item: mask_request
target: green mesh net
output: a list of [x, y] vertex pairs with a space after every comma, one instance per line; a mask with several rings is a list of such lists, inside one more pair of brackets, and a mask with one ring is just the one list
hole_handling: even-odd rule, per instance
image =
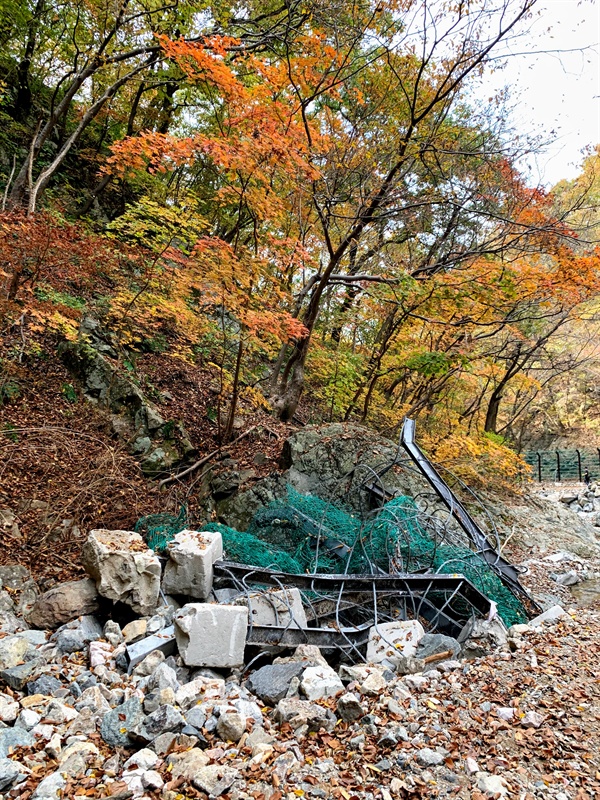
[[[432, 572], [448, 574], [462, 574], [497, 605], [499, 613], [507, 625], [525, 621], [527, 617], [523, 606], [482, 558], [467, 547], [448, 544], [424, 527], [417, 506], [412, 498], [401, 496], [390, 501], [366, 522], [347, 510], [331, 504], [313, 495], [304, 495], [288, 486], [287, 496], [257, 511], [246, 532], [241, 532], [220, 523], [203, 524], [203, 530], [220, 531], [228, 560], [262, 568], [272, 568], [295, 574], [315, 573]], [[153, 515], [139, 521], [135, 529], [145, 533], [149, 546], [160, 552], [178, 531], [186, 528], [186, 515], [183, 507], [179, 516]]]

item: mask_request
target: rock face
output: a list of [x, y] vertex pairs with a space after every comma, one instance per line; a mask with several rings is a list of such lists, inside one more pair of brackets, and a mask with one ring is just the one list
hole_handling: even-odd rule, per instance
[[54, 629], [82, 615], [94, 614], [98, 609], [98, 592], [93, 580], [86, 578], [81, 580], [63, 583], [51, 589], [38, 597], [26, 617], [27, 622], [36, 628], [45, 629]]
[[166, 594], [185, 595], [196, 599], [205, 600], [208, 596], [212, 588], [214, 562], [222, 557], [223, 551], [221, 534], [217, 532], [203, 532], [184, 530], [176, 535], [168, 546], [169, 560], [166, 565], [163, 580], [163, 590]]
[[81, 323], [79, 342], [61, 342], [59, 354], [67, 366], [83, 383], [86, 396], [114, 413], [113, 426], [114, 432], [126, 441], [131, 451], [140, 456], [142, 469], [147, 475], [154, 475], [172, 467], [194, 453], [194, 449], [182, 425], [167, 422], [153, 404], [149, 402], [136, 384], [125, 375], [121, 374], [112, 359], [117, 357], [110, 334], [102, 330], [98, 321], [86, 316]]
[[248, 620], [248, 611], [246, 607], [196, 603], [186, 605], [177, 611], [174, 617], [175, 631], [178, 649], [186, 665], [204, 667], [235, 667], [243, 664]]
[[148, 615], [156, 608], [159, 596], [161, 571], [159, 559], [146, 545], [139, 534], [127, 531], [94, 530], [90, 533], [82, 552], [83, 563], [91, 577], [95, 580], [98, 593], [111, 600], [128, 604], [138, 613]]

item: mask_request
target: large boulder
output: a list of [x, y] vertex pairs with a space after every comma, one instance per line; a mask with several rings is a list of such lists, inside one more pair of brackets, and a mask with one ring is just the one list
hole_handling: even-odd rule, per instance
[[153, 551], [148, 548], [143, 539], [138, 533], [124, 531], [92, 530], [82, 550], [82, 557], [85, 568], [96, 583], [96, 587], [99, 594], [111, 600], [125, 603], [142, 615], [149, 615], [157, 606], [160, 588], [160, 578], [161, 572], [160, 561]]
[[54, 629], [82, 615], [89, 615], [95, 613], [98, 609], [98, 593], [94, 581], [88, 578], [77, 581], [71, 581], [57, 585], [37, 598], [32, 608], [26, 615], [26, 619], [29, 624], [40, 629]]

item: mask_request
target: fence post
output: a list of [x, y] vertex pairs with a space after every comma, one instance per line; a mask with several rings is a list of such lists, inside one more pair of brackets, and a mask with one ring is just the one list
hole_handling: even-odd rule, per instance
[[561, 470], [560, 455], [558, 450], [556, 450], [557, 468], [557, 482], [561, 483]]
[[[538, 452], [536, 452], [537, 459], [538, 473], [538, 482], [542, 483], [542, 469], [541, 458], [541, 454], [538, 450]], [[600, 447], [599, 449], [599, 462], [600, 460]]]
[[576, 451], [578, 463], [579, 482], [582, 482], [582, 473], [581, 456], [580, 451], [577, 449]]

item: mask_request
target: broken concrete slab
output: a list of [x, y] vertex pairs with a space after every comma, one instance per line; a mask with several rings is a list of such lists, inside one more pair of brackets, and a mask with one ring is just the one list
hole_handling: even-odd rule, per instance
[[533, 628], [538, 627], [546, 623], [553, 623], [564, 617], [568, 617], [569, 616], [565, 610], [559, 605], [555, 605], [528, 622], [529, 626]]
[[281, 589], [274, 589], [263, 592], [254, 592], [235, 601], [235, 605], [246, 605], [249, 610], [249, 625], [272, 627], [291, 627], [304, 629], [308, 627], [306, 614], [299, 589], [295, 587]]
[[367, 662], [372, 663], [380, 663], [388, 661], [393, 664], [396, 656], [400, 655], [411, 658], [415, 655], [418, 643], [425, 634], [423, 626], [416, 620], [399, 620], [394, 622], [384, 623], [372, 627], [369, 632], [369, 640], [367, 648]]
[[243, 606], [230, 606], [204, 603], [192, 603], [184, 606], [175, 613], [174, 620], [177, 646], [185, 664], [189, 666], [224, 667], [235, 667], [243, 664], [248, 622], [248, 609]]
[[142, 615], [150, 615], [157, 606], [160, 588], [160, 561], [153, 551], [148, 548], [139, 533], [128, 531], [95, 530], [90, 532], [82, 551], [83, 564], [90, 575], [95, 581], [98, 593], [111, 600], [125, 603]]
[[165, 594], [183, 595], [202, 600], [207, 599], [212, 589], [214, 562], [223, 557], [223, 550], [221, 534], [216, 532], [184, 530], [177, 534], [169, 544], [167, 550], [169, 558], [165, 568], [162, 587]]

